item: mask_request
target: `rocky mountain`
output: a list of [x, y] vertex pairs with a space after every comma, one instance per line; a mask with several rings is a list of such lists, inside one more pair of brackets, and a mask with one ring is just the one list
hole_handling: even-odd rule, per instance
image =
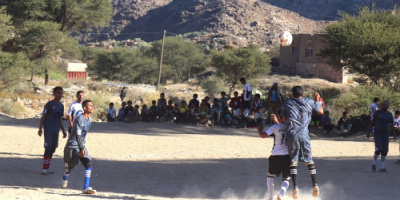
[[198, 33], [197, 41], [205, 43], [217, 42], [224, 45], [244, 46], [250, 43], [257, 44], [264, 48], [276, 45], [278, 33], [285, 30], [295, 33], [318, 33], [322, 32], [325, 24], [338, 19], [340, 11], [354, 12], [358, 6], [370, 5], [375, 2], [377, 7], [390, 8], [400, 0], [275, 0], [111, 0], [114, 6], [113, 19], [109, 26], [96, 29], [90, 32], [83, 33], [78, 36], [83, 42], [99, 41], [108, 39], [123, 40], [139, 38], [146, 41], [151, 41], [161, 39], [163, 30], [167, 30], [167, 36], [189, 33]]

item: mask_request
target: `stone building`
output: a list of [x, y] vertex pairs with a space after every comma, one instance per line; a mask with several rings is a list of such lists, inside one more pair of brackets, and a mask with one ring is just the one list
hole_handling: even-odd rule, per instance
[[290, 75], [297, 75], [303, 77], [314, 78], [318, 78], [325, 79], [332, 82], [342, 83], [345, 81], [344, 70], [342, 69], [335, 69], [326, 62], [326, 59], [317, 56], [322, 48], [326, 45], [323, 41], [323, 34], [293, 34], [293, 40], [292, 45], [286, 47], [280, 46], [280, 66], [275, 68], [274, 71], [285, 74]]

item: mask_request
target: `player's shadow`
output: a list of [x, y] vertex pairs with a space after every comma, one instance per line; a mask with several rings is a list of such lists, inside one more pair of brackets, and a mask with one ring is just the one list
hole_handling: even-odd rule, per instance
[[[217, 199], [221, 198], [248, 199], [266, 198], [266, 187], [265, 183], [268, 165], [267, 159], [247, 158], [249, 159], [214, 159], [190, 160], [142, 161], [93, 160], [93, 167], [91, 185], [98, 190], [98, 194], [92, 197], [108, 199], [100, 193], [104, 192], [116, 194], [108, 198], [123, 198], [127, 194], [168, 198], [184, 198]], [[392, 175], [400, 173], [400, 169], [395, 165], [393, 160], [388, 160], [387, 167], [390, 173], [370, 172], [371, 158], [363, 157], [329, 157], [327, 158], [315, 158], [319, 182], [322, 188], [330, 188], [322, 193], [326, 199], [345, 199], [352, 196], [370, 200], [378, 198], [380, 194], [385, 194], [388, 199], [397, 199], [397, 194], [389, 191], [393, 189], [387, 185], [399, 185], [398, 177]], [[53, 160], [53, 168], [56, 174], [44, 176], [39, 174], [41, 159], [8, 158], [3, 156], [0, 160], [0, 185], [11, 187], [16, 186], [34, 188], [42, 188], [45, 192], [57, 194], [63, 171], [62, 159], [58, 158]], [[61, 194], [68, 196], [78, 195], [83, 185], [84, 170], [82, 166], [77, 166], [72, 172], [69, 178], [69, 189], [76, 189], [76, 193]], [[301, 164], [299, 168], [299, 184], [302, 192], [311, 191], [311, 182], [305, 165]], [[366, 189], [348, 192], [353, 186]], [[275, 180], [276, 190], [281, 181], [281, 177]], [[380, 191], [379, 194], [372, 191]], [[369, 176], [370, 180], [366, 181]]]

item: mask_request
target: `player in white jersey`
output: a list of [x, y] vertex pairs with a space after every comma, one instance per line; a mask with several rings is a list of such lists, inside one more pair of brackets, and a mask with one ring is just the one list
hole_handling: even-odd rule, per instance
[[78, 91], [76, 95], [77, 99], [78, 100], [74, 102], [70, 105], [68, 110], [67, 113], [69, 121], [69, 133], [71, 133], [71, 130], [73, 126], [73, 120], [79, 115], [83, 113], [82, 104], [82, 103], [84, 99], [84, 95], [83, 91]]
[[278, 200], [281, 200], [289, 186], [290, 176], [290, 158], [288, 150], [288, 147], [286, 143], [286, 128], [285, 124], [281, 123], [273, 113], [270, 120], [276, 123], [267, 130], [263, 132], [263, 126], [259, 126], [258, 129], [259, 136], [262, 138], [265, 138], [269, 136], [274, 136], [274, 145], [271, 154], [269, 158], [269, 166], [267, 178], [268, 198], [269, 200], [273, 200], [274, 186], [274, 179], [275, 175], [278, 176], [282, 173], [283, 180], [281, 186], [280, 192], [277, 197]]

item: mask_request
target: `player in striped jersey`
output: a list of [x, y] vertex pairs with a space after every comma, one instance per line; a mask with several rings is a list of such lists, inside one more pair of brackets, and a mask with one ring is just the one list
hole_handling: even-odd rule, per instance
[[258, 129], [259, 137], [264, 138], [271, 136], [275, 137], [274, 138], [274, 145], [271, 154], [269, 158], [269, 166], [267, 178], [268, 198], [269, 200], [273, 200], [274, 186], [274, 179], [275, 175], [278, 176], [282, 173], [283, 181], [281, 185], [280, 193], [278, 194], [277, 199], [279, 200], [283, 199], [284, 194], [289, 186], [290, 176], [290, 158], [288, 150], [288, 147], [286, 143], [286, 128], [285, 124], [281, 123], [275, 115], [271, 113], [271, 119], [275, 124], [267, 130], [263, 132], [263, 126], [259, 126]]
[[73, 123], [72, 130], [64, 149], [64, 153], [65, 171], [62, 180], [61, 187], [66, 188], [68, 184], [68, 177], [72, 169], [81, 161], [85, 169], [85, 178], [84, 187], [82, 193], [85, 194], [93, 194], [97, 191], [94, 190], [89, 186], [91, 173], [92, 163], [91, 158], [85, 145], [86, 139], [87, 134], [91, 124], [91, 119], [90, 115], [93, 111], [94, 108], [92, 103], [89, 99], [82, 102], [82, 106], [84, 113], [76, 117]]

